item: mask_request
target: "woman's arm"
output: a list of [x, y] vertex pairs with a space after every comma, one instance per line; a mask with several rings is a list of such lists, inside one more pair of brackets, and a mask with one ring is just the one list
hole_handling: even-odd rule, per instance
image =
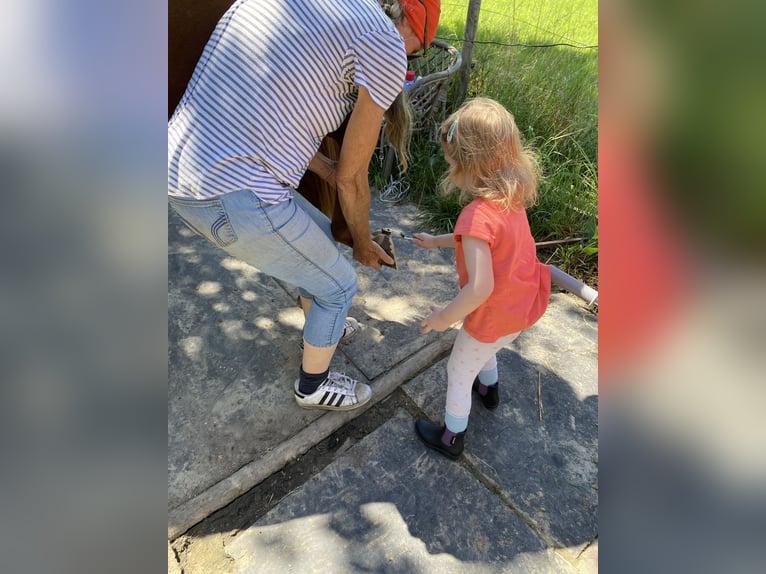
[[318, 150], [315, 155], [311, 160], [308, 166], [308, 169], [317, 175], [332, 187], [336, 187], [336, 168], [337, 162], [329, 158], [320, 152]]
[[336, 168], [336, 182], [341, 209], [354, 242], [353, 251], [355, 259], [363, 264], [377, 269], [381, 268], [381, 260], [393, 265], [393, 259], [377, 244], [371, 240], [369, 221], [370, 193], [368, 174], [368, 167], [378, 139], [384, 110], [373, 101], [367, 89], [359, 87], [358, 98], [349, 120]]
[[468, 236], [463, 236], [462, 240], [468, 279], [467, 284], [461, 289], [459, 293], [445, 308], [431, 307], [431, 315], [421, 322], [422, 333], [427, 333], [432, 330], [443, 331], [472, 312], [488, 299], [494, 289], [494, 280], [491, 254], [489, 245], [486, 241]]

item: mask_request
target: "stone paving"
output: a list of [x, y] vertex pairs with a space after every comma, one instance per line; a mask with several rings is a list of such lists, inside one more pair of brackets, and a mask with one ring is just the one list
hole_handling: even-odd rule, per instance
[[[598, 440], [597, 319], [575, 296], [554, 292], [546, 315], [498, 355], [502, 405], [492, 413], [474, 404], [463, 457], [456, 464], [423, 447], [413, 432], [414, 416], [402, 409], [241, 532], [228, 533], [219, 572], [597, 572]], [[169, 215], [169, 274], [168, 535], [171, 544], [187, 530], [270, 476], [399, 388], [417, 413], [441, 421], [446, 385], [445, 358], [456, 332], [420, 334], [417, 324], [430, 305], [447, 302], [457, 291], [452, 250], [422, 250], [395, 235], [399, 269], [374, 270], [358, 266], [359, 290], [351, 313], [363, 326], [362, 332], [338, 349], [332, 366], [373, 385], [373, 402], [363, 410], [337, 414], [299, 409], [291, 396], [299, 361], [302, 318], [293, 289], [226, 255], [189, 231], [171, 211]], [[376, 199], [371, 210], [371, 225], [410, 233], [418, 231], [414, 206], [385, 204]], [[183, 561], [183, 548], [169, 546], [169, 572], [180, 566], [170, 558], [178, 555], [186, 573], [195, 572], [194, 561]]]

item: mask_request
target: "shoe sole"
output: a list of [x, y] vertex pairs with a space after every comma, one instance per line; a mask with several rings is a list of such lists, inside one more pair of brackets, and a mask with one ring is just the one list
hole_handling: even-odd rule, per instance
[[329, 407], [325, 405], [303, 405], [296, 402], [298, 406], [304, 409], [311, 410], [341, 411], [347, 411], [354, 410], [363, 406], [369, 402], [369, 398], [366, 401], [347, 406], [335, 407]]
[[[496, 409], [499, 405], [499, 403], [492, 405], [488, 405], [482, 401], [482, 403], [485, 408], [486, 409], [491, 411]], [[478, 396], [481, 398], [481, 395]]]
[[295, 399], [298, 406], [304, 409], [335, 411], [348, 411], [357, 409], [367, 404], [372, 399], [372, 393], [370, 389], [370, 393], [367, 398], [352, 405], [342, 406], [334, 406], [319, 404], [303, 404], [299, 402], [298, 395], [294, 394]]
[[458, 460], [462, 454], [454, 455], [448, 451], [442, 450], [425, 441], [423, 438], [418, 435], [421, 441], [425, 445], [429, 448], [454, 461]]
[[454, 461], [458, 459], [462, 456], [463, 452], [456, 455], [446, 450], [441, 449], [437, 446], [429, 442], [421, 435], [419, 431], [416, 426], [416, 431], [415, 433], [422, 443], [429, 448], [441, 454]]

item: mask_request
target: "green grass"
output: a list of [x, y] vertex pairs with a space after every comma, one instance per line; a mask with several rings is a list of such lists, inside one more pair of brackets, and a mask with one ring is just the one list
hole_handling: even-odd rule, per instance
[[[528, 210], [533, 235], [538, 242], [582, 236], [587, 242], [540, 249], [539, 257], [598, 287], [597, 244], [598, 209], [597, 166], [597, 49], [581, 49], [564, 46], [537, 48], [500, 45], [518, 43], [533, 44], [566, 43], [584, 46], [598, 44], [597, 0], [540, 0], [533, 1], [483, 0], [476, 41], [498, 44], [475, 44], [473, 54], [473, 66], [467, 97], [489, 96], [504, 104], [514, 115], [526, 142], [541, 155], [543, 171], [538, 205]], [[446, 167], [438, 145], [416, 136], [412, 144], [412, 165], [404, 177], [409, 187], [410, 198], [420, 206], [422, 223], [435, 232], [451, 231], [460, 208], [454, 197], [441, 197], [436, 190]], [[461, 50], [468, 0], [442, 1], [442, 14], [437, 36]], [[454, 107], [454, 87], [448, 99], [448, 112]]]

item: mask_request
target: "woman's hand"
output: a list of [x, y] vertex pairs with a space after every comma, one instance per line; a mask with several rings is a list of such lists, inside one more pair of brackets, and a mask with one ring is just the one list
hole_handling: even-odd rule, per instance
[[354, 242], [353, 255], [354, 259], [366, 266], [380, 270], [383, 262], [393, 266], [394, 261], [385, 251], [381, 246], [370, 240], [363, 245], [356, 241]]
[[441, 308], [434, 306], [430, 306], [431, 314], [422, 321], [421, 321], [420, 326], [422, 327], [421, 332], [423, 334], [433, 331], [444, 331], [450, 328], [452, 324], [449, 320], [442, 317]]

